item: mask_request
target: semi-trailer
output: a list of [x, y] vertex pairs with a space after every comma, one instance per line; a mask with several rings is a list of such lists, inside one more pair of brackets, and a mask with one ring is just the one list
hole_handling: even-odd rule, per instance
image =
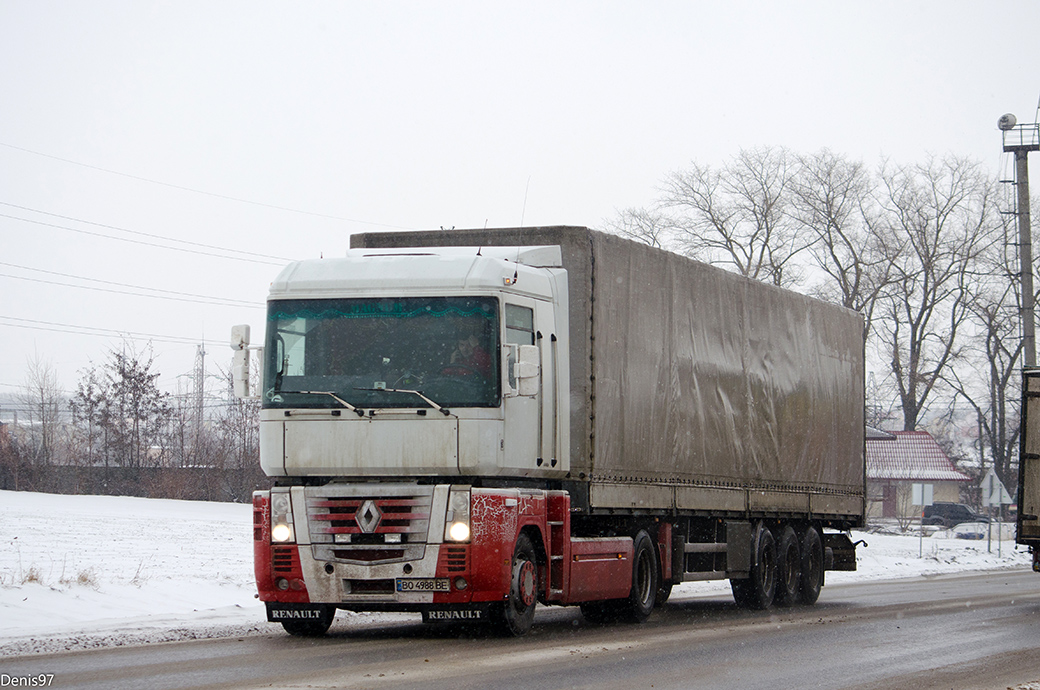
[[[536, 605], [578, 605], [587, 619], [643, 621], [683, 581], [729, 579], [737, 603], [754, 609], [816, 602], [828, 570], [855, 570], [855, 547], [847, 531], [865, 523], [863, 319], [853, 311], [642, 244], [579, 226], [354, 234], [346, 257], [295, 262], [271, 283], [263, 346], [250, 346], [248, 326], [233, 329], [236, 390], [243, 397], [260, 398], [260, 463], [274, 486], [254, 494], [255, 577], [269, 619], [293, 634], [324, 635], [338, 610], [420, 612], [426, 621], [485, 620], [508, 634], [521, 635], [531, 629]], [[261, 361], [260, 385], [250, 386], [250, 361]]]
[[1023, 394], [1021, 412], [1021, 426], [1019, 442], [1020, 449], [1016, 522], [1016, 542], [1028, 548], [1032, 554], [1032, 569], [1040, 574], [1040, 367], [1025, 367], [1022, 373]]

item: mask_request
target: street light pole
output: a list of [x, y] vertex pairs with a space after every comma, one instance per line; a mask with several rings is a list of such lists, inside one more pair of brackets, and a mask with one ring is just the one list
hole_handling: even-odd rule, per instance
[[1040, 124], [1017, 125], [1015, 116], [1007, 114], [998, 119], [998, 127], [1003, 131], [1003, 151], [1014, 153], [1016, 163], [1017, 213], [1018, 222], [1021, 287], [1021, 310], [1023, 361], [1024, 367], [1035, 367], [1036, 361], [1034, 298], [1031, 240], [1030, 204], [1027, 155], [1031, 151], [1040, 151]]

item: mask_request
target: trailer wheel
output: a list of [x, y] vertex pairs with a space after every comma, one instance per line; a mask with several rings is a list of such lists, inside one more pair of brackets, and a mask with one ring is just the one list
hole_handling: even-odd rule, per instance
[[786, 525], [781, 534], [777, 552], [777, 577], [775, 603], [779, 606], [787, 607], [795, 604], [798, 599], [801, 586], [801, 552], [798, 539], [792, 527]]
[[535, 551], [529, 537], [523, 533], [517, 539], [512, 560], [511, 581], [508, 600], [492, 608], [492, 619], [497, 628], [504, 634], [517, 637], [526, 634], [532, 628], [538, 595], [538, 584], [537, 567]]
[[287, 633], [294, 636], [311, 637], [319, 637], [324, 635], [330, 627], [334, 619], [337, 609], [333, 606], [322, 606], [322, 616], [315, 620], [293, 620], [281, 621], [281, 624]]
[[801, 574], [799, 590], [799, 602], [806, 605], [814, 605], [820, 595], [824, 577], [824, 555], [821, 537], [815, 528], [809, 527], [803, 537], [801, 545]]
[[776, 587], [776, 553], [775, 541], [770, 531], [759, 523], [751, 544], [753, 560], [748, 578], [730, 580], [735, 601], [742, 607], [761, 610], [767, 608], [773, 603]]

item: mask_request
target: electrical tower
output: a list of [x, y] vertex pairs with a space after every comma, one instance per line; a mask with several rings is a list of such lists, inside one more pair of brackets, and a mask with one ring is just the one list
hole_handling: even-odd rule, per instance
[[205, 353], [204, 345], [200, 343], [197, 348], [193, 374], [192, 403], [193, 433], [193, 461], [198, 463], [202, 450], [202, 441], [205, 412], [204, 407], [205, 393], [204, 389], [205, 375]]

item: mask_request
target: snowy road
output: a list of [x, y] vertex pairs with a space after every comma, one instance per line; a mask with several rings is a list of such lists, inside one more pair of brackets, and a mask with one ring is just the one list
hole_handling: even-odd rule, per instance
[[106, 688], [268, 687], [279, 688], [413, 688], [425, 690], [495, 687], [526, 688], [734, 688], [772, 690], [779, 688], [915, 688], [1003, 688], [1040, 679], [1035, 650], [1040, 646], [1040, 576], [1018, 570], [827, 586], [817, 607], [758, 613], [737, 609], [725, 594], [678, 596], [643, 626], [595, 626], [585, 623], [575, 609], [540, 609], [534, 632], [522, 640], [486, 638], [469, 629], [430, 628], [405, 620], [373, 626], [338, 627], [331, 636], [318, 640], [294, 639], [282, 634], [1, 659], [0, 674], [19, 676], [54, 673], [53, 687]]

